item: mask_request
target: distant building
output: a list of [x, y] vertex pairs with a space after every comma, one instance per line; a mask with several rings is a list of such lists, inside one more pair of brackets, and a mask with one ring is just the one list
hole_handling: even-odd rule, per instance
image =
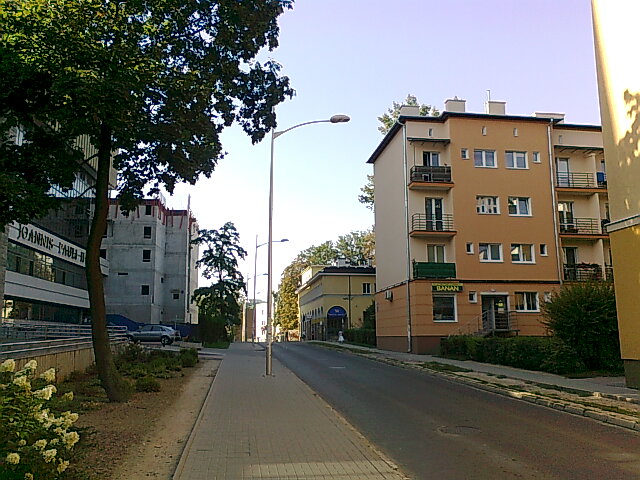
[[111, 200], [106, 236], [103, 240], [101, 254], [110, 262], [111, 274], [105, 282], [106, 313], [123, 315], [137, 322], [159, 324], [198, 323], [198, 308], [192, 301], [194, 291], [198, 284], [198, 275], [195, 264], [198, 258], [198, 247], [190, 242], [198, 235], [198, 224], [189, 210], [168, 210], [162, 198], [144, 199], [128, 216], [122, 214], [116, 200]]
[[302, 272], [301, 285], [297, 291], [300, 320], [300, 333], [308, 340], [314, 339], [325, 340], [337, 339], [338, 332], [350, 328], [357, 328], [362, 326], [363, 318], [363, 312], [373, 303], [375, 290], [375, 268], [366, 266], [310, 266]]
[[402, 107], [399, 118], [368, 160], [374, 167], [377, 286], [376, 299], [377, 344], [380, 348], [421, 353], [437, 353], [441, 338], [453, 334], [545, 335], [541, 306], [564, 282], [612, 279], [609, 236], [604, 227], [610, 220], [601, 126], [565, 124], [563, 114], [537, 113], [531, 116], [506, 115], [505, 102], [487, 101], [485, 113], [466, 113], [464, 99], [447, 100], [443, 113], [437, 117], [420, 116], [417, 107]]

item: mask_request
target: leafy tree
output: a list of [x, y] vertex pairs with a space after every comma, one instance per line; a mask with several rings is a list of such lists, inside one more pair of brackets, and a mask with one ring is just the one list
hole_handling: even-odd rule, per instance
[[384, 135], [386, 135], [399, 117], [401, 105], [416, 106], [420, 106], [419, 115], [424, 116], [438, 116], [439, 112], [435, 107], [425, 104], [420, 104], [414, 95], [408, 94], [405, 100], [401, 103], [393, 102], [392, 107], [387, 110], [387, 112], [377, 118], [381, 124], [377, 129]]
[[238, 269], [238, 260], [246, 257], [247, 253], [239, 244], [239, 235], [233, 223], [227, 222], [218, 230], [199, 230], [199, 236], [191, 243], [206, 246], [197, 263], [197, 267], [203, 267], [202, 275], [213, 282], [210, 286], [199, 288], [195, 291], [193, 297], [202, 313], [201, 335], [205, 341], [215, 341], [220, 340], [221, 325], [229, 327], [240, 323], [240, 318], [242, 313], [241, 298], [246, 289], [246, 285], [242, 275]]
[[10, 145], [5, 136], [0, 151], [0, 218], [3, 225], [13, 220], [25, 221], [52, 206], [46, 194], [53, 183], [67, 188], [80, 164], [75, 162], [84, 152], [73, 140], [86, 135], [97, 152], [92, 160], [97, 162], [95, 211], [87, 244], [87, 274], [97, 371], [110, 401], [125, 400], [123, 384], [113, 362], [108, 339], [99, 252], [108, 212], [109, 172], [112, 165], [120, 172], [118, 191], [123, 209], [131, 209], [137, 200], [163, 186], [171, 193], [177, 181], [193, 183], [202, 175], [209, 177], [224, 154], [219, 134], [236, 121], [255, 143], [276, 125], [273, 107], [294, 93], [287, 78], [279, 75], [280, 66], [270, 60], [263, 65], [253, 60], [262, 48], [274, 49], [278, 43], [277, 17], [293, 4], [291, 0], [212, 1], [150, 0], [143, 2], [114, 2], [103, 0], [49, 0], [0, 0], [0, 131], [15, 133], [18, 126], [25, 139], [20, 145]]
[[374, 262], [375, 242], [375, 235], [372, 229], [367, 231], [354, 231], [346, 235], [339, 236], [335, 244], [335, 249], [337, 250], [339, 257], [346, 259], [350, 264], [355, 266], [368, 264]]
[[589, 370], [617, 370], [621, 368], [618, 329], [614, 289], [612, 283], [600, 282], [586, 282], [567, 285], [563, 286], [559, 293], [553, 295], [551, 301], [543, 304], [542, 309], [545, 319], [545, 323], [552, 333], [575, 351], [580, 359]]
[[368, 209], [373, 210], [374, 208], [374, 190], [373, 175], [367, 175], [367, 183], [360, 189], [362, 194], [358, 196], [358, 201], [366, 206]]

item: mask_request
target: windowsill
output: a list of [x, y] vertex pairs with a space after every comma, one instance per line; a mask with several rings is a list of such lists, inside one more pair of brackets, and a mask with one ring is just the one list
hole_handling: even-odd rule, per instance
[[514, 264], [525, 265], [534, 265], [537, 263], [535, 262], [516, 261], [513, 261], [512, 259], [512, 263]]
[[458, 321], [454, 319], [455, 320], [438, 320], [434, 319], [433, 322], [436, 323], [457, 323]]
[[512, 167], [506, 166], [505, 168], [509, 170], [528, 170], [529, 168], [528, 166], [524, 167]]
[[491, 213], [487, 212], [477, 212], [477, 214], [482, 215], [500, 215], [500, 212]]
[[504, 263], [504, 261], [502, 260], [480, 260], [480, 263]]
[[532, 215], [530, 214], [509, 214], [509, 216], [518, 217], [532, 217]]
[[496, 169], [498, 168], [497, 165], [495, 166], [476, 165], [474, 163], [474, 167], [477, 168], [485, 168]]
[[517, 313], [540, 313], [540, 312], [539, 308], [538, 310], [516, 310]]

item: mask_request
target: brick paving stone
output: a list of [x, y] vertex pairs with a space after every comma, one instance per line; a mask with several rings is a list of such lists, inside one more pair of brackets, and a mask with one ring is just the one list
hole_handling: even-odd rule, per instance
[[272, 377], [264, 376], [265, 353], [260, 346], [247, 343], [236, 343], [231, 345], [220, 366], [197, 422], [183, 453], [173, 480], [219, 479], [240, 480], [320, 480], [324, 478], [336, 480], [400, 480], [406, 478], [386, 459], [288, 369], [274, 359]]

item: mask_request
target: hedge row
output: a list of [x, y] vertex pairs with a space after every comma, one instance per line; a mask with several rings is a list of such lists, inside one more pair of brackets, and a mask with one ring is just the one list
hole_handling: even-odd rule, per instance
[[345, 340], [350, 343], [373, 346], [376, 347], [376, 330], [367, 328], [357, 328], [355, 329], [346, 329], [344, 333]]
[[524, 336], [512, 337], [493, 337], [453, 336], [441, 340], [441, 355], [447, 358], [452, 358], [504, 365], [530, 370], [541, 371], [558, 374], [568, 374], [584, 372], [587, 368], [573, 348], [554, 337], [528, 337]]

